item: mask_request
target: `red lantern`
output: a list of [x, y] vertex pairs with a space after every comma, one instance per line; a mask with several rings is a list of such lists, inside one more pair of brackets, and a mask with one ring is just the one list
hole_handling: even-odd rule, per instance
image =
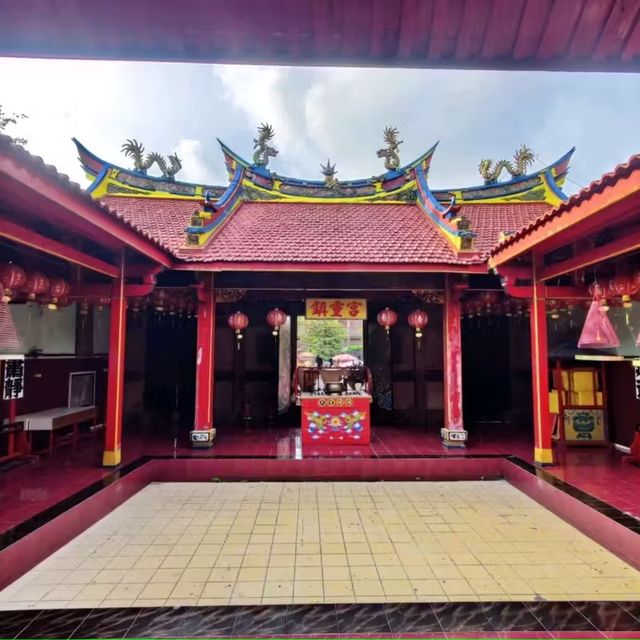
[[491, 311], [492, 307], [498, 303], [499, 299], [499, 293], [494, 291], [486, 291], [481, 294], [481, 299], [487, 311]]
[[398, 319], [398, 316], [396, 312], [386, 307], [377, 314], [377, 321], [379, 325], [383, 327], [388, 335], [390, 331], [390, 328], [396, 324]]
[[10, 302], [17, 290], [18, 290], [25, 284], [27, 277], [25, 271], [15, 264], [10, 263], [0, 266], [0, 283], [4, 289], [3, 302]]
[[104, 311], [104, 307], [110, 305], [112, 299], [108, 296], [102, 296], [98, 298], [97, 311], [100, 312]]
[[60, 299], [66, 297], [69, 291], [69, 285], [63, 278], [51, 279], [49, 289], [50, 297], [50, 301], [48, 305], [49, 309], [55, 310], [56, 309]]
[[154, 309], [158, 312], [164, 312], [169, 297], [167, 291], [164, 289], [156, 289], [153, 296], [154, 302]]
[[609, 288], [613, 294], [621, 297], [623, 306], [625, 308], [632, 308], [631, 296], [635, 295], [640, 289], [640, 282], [636, 280], [636, 278], [630, 275], [625, 274], [616, 276], [610, 281]]
[[49, 287], [49, 281], [45, 276], [38, 272], [33, 273], [28, 275], [26, 281], [22, 290], [27, 294], [27, 299], [30, 301], [34, 301], [36, 297], [45, 293]]
[[547, 301], [547, 305], [548, 312], [551, 318], [555, 320], [559, 319], [560, 315], [559, 313], [560, 307], [558, 300], [552, 299]]
[[249, 320], [247, 316], [243, 313], [239, 311], [230, 314], [227, 320], [228, 326], [235, 331], [236, 337], [240, 341], [243, 337], [242, 331], [248, 326]]
[[266, 317], [267, 322], [272, 329], [272, 333], [274, 337], [277, 337], [279, 333], [280, 327], [284, 325], [287, 319], [286, 313], [276, 307], [270, 311], [268, 313]]
[[415, 329], [415, 337], [419, 339], [422, 337], [422, 331], [426, 326], [428, 322], [428, 316], [426, 312], [422, 310], [418, 309], [411, 313], [408, 317], [408, 321], [409, 325]]

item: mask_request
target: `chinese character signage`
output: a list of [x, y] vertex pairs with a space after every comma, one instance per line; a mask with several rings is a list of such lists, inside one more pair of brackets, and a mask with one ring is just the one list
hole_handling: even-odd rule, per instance
[[640, 399], [640, 367], [638, 366], [634, 366], [635, 384], [635, 395], [636, 399]]
[[326, 299], [312, 298], [306, 300], [306, 319], [340, 319], [363, 320], [367, 317], [366, 299]]
[[24, 397], [24, 360], [20, 359], [9, 359], [4, 362], [3, 387], [2, 385], [3, 394], [2, 396], [3, 400], [19, 399]]

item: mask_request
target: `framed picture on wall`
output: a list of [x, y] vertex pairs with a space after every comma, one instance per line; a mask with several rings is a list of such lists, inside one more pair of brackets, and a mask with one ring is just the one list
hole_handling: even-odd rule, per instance
[[78, 407], [91, 406], [95, 405], [95, 390], [96, 376], [95, 371], [87, 371], [83, 372], [71, 372], [69, 378], [68, 407]]

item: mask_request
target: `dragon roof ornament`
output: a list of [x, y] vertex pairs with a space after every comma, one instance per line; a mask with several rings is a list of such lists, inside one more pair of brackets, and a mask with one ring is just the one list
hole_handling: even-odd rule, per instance
[[144, 156], [145, 148], [143, 144], [134, 139], [127, 139], [120, 149], [124, 155], [133, 159], [134, 165], [134, 171], [146, 175], [148, 169], [156, 163], [164, 178], [170, 180], [174, 180], [174, 176], [181, 170], [182, 166], [180, 159], [176, 153], [168, 155], [167, 160], [160, 154], [156, 152], [151, 152]]
[[326, 165], [321, 164], [321, 171], [325, 178], [325, 186], [331, 189], [337, 188], [339, 185], [339, 181], [335, 178], [336, 172], [336, 164], [331, 165], [330, 159], [328, 159]]
[[505, 168], [513, 179], [527, 174], [527, 169], [534, 162], [535, 156], [532, 150], [525, 145], [521, 145], [514, 155], [513, 160], [513, 164], [508, 160], [502, 160], [495, 162], [489, 159], [481, 159], [479, 166], [479, 172], [483, 178], [485, 184], [493, 184], [497, 183], [500, 175]]
[[253, 140], [254, 144], [253, 165], [266, 168], [271, 157], [277, 157], [279, 151], [274, 147], [267, 144], [275, 137], [275, 133], [271, 125], [267, 123], [262, 123], [258, 128], [258, 137]]
[[386, 171], [395, 171], [400, 167], [399, 146], [404, 141], [398, 140], [399, 132], [396, 127], [385, 127], [383, 134], [383, 139], [387, 146], [377, 151], [377, 158], [384, 158], [384, 164]]

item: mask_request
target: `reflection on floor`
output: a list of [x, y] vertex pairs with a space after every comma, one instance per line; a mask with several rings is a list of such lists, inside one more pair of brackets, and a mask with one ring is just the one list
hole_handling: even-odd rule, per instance
[[[102, 434], [81, 439], [76, 450], [64, 445], [51, 456], [34, 459], [32, 463], [0, 474], [0, 533], [13, 527], [114, 471], [102, 467]], [[372, 445], [365, 447], [324, 447], [304, 448], [299, 452], [305, 457], [323, 457], [346, 456], [353, 457], [446, 455], [511, 454], [532, 462], [533, 444], [529, 433], [511, 428], [471, 428], [469, 446], [463, 450], [447, 450], [442, 446], [439, 434], [387, 427], [373, 429]], [[625, 512], [640, 518], [640, 468], [623, 464], [623, 456], [607, 448], [587, 447], [556, 449], [557, 466], [547, 468], [550, 473]], [[123, 443], [123, 463], [127, 463], [143, 455], [183, 456], [196, 455], [239, 456], [268, 456], [294, 458], [299, 455], [295, 430], [258, 428], [249, 431], [221, 429], [213, 450], [194, 450], [188, 446], [185, 439], [176, 441], [171, 438], [152, 433], [146, 436], [126, 434]], [[269, 463], [256, 460], [256, 465]]]
[[0, 593], [0, 606], [4, 609], [196, 605], [382, 602], [593, 600], [640, 600], [640, 573], [503, 481], [475, 482], [241, 483], [156, 483], [143, 490]]

